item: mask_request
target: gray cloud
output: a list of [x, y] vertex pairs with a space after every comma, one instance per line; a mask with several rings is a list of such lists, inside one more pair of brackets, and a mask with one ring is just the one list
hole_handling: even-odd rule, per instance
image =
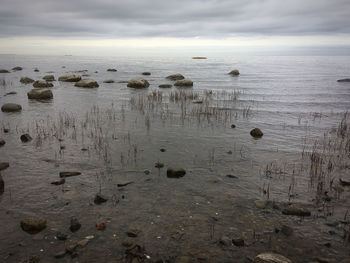
[[104, 37], [108, 38], [121, 37], [197, 37], [223, 38], [238, 35], [328, 35], [341, 33], [350, 34], [349, 22], [350, 6], [350, 0], [319, 0], [315, 1], [299, 0], [182, 0], [175, 1], [159, 0], [142, 1], [138, 0], [70, 0], [0, 0], [0, 37], [33, 36], [60, 36], [80, 38], [85, 37]]

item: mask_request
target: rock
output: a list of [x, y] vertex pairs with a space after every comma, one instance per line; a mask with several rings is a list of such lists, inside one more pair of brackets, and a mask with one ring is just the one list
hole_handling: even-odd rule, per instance
[[1, 175], [0, 173], [0, 195], [2, 195], [4, 191], [4, 188], [5, 184]]
[[152, 172], [151, 171], [147, 169], [143, 171], [145, 172], [144, 173], [147, 175], [148, 175]]
[[103, 83], [114, 83], [116, 81], [112, 80], [107, 80], [103, 81]]
[[163, 148], [160, 149], [161, 152], [165, 152], [167, 150]]
[[0, 147], [4, 145], [5, 145], [6, 141], [5, 143], [5, 139], [4, 141], [1, 137], [0, 140]]
[[165, 78], [175, 81], [178, 80], [181, 80], [185, 78], [182, 74], [177, 73], [177, 74], [170, 75]]
[[18, 92], [12, 91], [7, 93], [6, 92], [5, 96], [12, 95], [18, 94], [16, 93]]
[[101, 222], [97, 224], [96, 225], [96, 229], [99, 230], [105, 230], [106, 226], [106, 223], [105, 222]]
[[225, 175], [229, 178], [238, 179], [238, 177], [234, 175], [229, 174]]
[[158, 161], [158, 162], [155, 163], [155, 167], [158, 168], [163, 168], [164, 166], [164, 164]]
[[158, 88], [170, 88], [173, 86], [169, 84], [162, 84], [158, 86], [160, 87]]
[[77, 87], [90, 88], [95, 88], [99, 87], [98, 83], [94, 80], [90, 79], [83, 79], [85, 80], [81, 80], [75, 83], [76, 88]]
[[45, 75], [43, 78], [44, 80], [49, 81], [55, 81], [54, 75]]
[[134, 183], [133, 181], [126, 181], [128, 182], [119, 183], [118, 182], [117, 187], [123, 187], [128, 185]]
[[194, 262], [191, 257], [187, 256], [181, 256], [176, 259], [175, 263], [192, 263]]
[[236, 126], [237, 125], [233, 124], [232, 123], [231, 128], [236, 128]]
[[127, 86], [133, 88], [145, 88], [149, 87], [149, 82], [146, 80], [142, 78], [134, 78], [129, 81]]
[[258, 200], [254, 201], [256, 207], [260, 209], [265, 209], [269, 203], [269, 201], [267, 200]]
[[32, 137], [28, 134], [24, 134], [20, 136], [21, 141], [25, 143], [26, 142], [28, 142], [32, 140]]
[[82, 240], [78, 242], [77, 241], [77, 246], [80, 247], [84, 247], [89, 243], [89, 239], [84, 239]]
[[338, 82], [350, 82], [350, 78], [346, 78], [344, 79], [340, 79], [336, 81]]
[[135, 244], [134, 243], [132, 240], [128, 239], [126, 241], [125, 239], [122, 243], [123, 246], [126, 247], [131, 247]]
[[18, 112], [22, 110], [22, 109], [21, 105], [13, 103], [5, 103], [7, 104], [3, 104], [3, 106], [1, 108], [2, 112]]
[[46, 219], [42, 218], [24, 218], [26, 219], [22, 219], [20, 223], [22, 229], [26, 232], [31, 233], [29, 234], [34, 234], [39, 232], [46, 228]]
[[117, 72], [117, 70], [113, 68], [109, 68], [111, 69], [107, 69], [107, 71], [112, 72]]
[[320, 263], [329, 263], [332, 261], [329, 259], [320, 257], [316, 257], [315, 260]]
[[125, 83], [123, 84], [128, 83], [129, 83], [129, 81], [122, 80], [117, 82], [118, 83]]
[[57, 79], [60, 81], [67, 82], [77, 82], [81, 80], [81, 76], [80, 75], [72, 74], [66, 74], [61, 76]]
[[347, 181], [343, 179], [339, 178], [339, 181], [342, 186], [350, 186], [350, 181]]
[[54, 258], [58, 258], [56, 259], [63, 258], [66, 254], [66, 250], [61, 250], [63, 251], [60, 251], [54, 254]]
[[33, 87], [38, 88], [46, 88], [53, 87], [53, 84], [50, 82], [48, 82], [44, 80], [38, 80], [33, 83]]
[[250, 135], [255, 138], [261, 138], [263, 136], [263, 132], [258, 128], [255, 128], [250, 131]]
[[228, 237], [224, 235], [224, 236], [221, 237], [219, 241], [219, 245], [220, 244], [224, 246], [231, 246], [232, 244], [232, 240]]
[[70, 245], [67, 247], [65, 249], [67, 253], [72, 254], [74, 253], [77, 247], [77, 244], [73, 244], [71, 245]]
[[207, 59], [207, 57], [192, 57], [192, 59]]
[[245, 244], [243, 239], [241, 238], [234, 238], [233, 240], [232, 238], [232, 243], [236, 246], [244, 246]]
[[73, 217], [72, 216], [70, 223], [70, 229], [73, 233], [74, 232], [78, 231], [81, 227], [81, 225], [77, 218]]
[[203, 100], [202, 99], [198, 99], [196, 100], [192, 100], [192, 103], [197, 104], [202, 104], [203, 102]]
[[0, 69], [0, 73], [11, 73], [9, 71], [4, 69]]
[[189, 79], [181, 79], [183, 80], [179, 80], [175, 82], [174, 86], [187, 87], [192, 87], [193, 85], [193, 81]]
[[311, 212], [305, 208], [299, 206], [295, 204], [291, 204], [293, 205], [290, 205], [284, 209], [282, 210], [282, 214], [287, 215], [304, 216], [311, 216]]
[[14, 71], [19, 71], [23, 70], [23, 68], [18, 66], [15, 67], [11, 69]]
[[138, 236], [138, 235], [141, 231], [137, 229], [130, 229], [126, 232], [127, 236], [134, 238]]
[[183, 177], [186, 173], [185, 169], [181, 168], [177, 168], [169, 167], [167, 170], [167, 177], [170, 178], [179, 178]]
[[286, 225], [283, 225], [281, 229], [281, 231], [284, 235], [289, 236], [291, 236], [293, 233], [293, 228], [290, 227]]
[[28, 77], [21, 77], [20, 82], [24, 84], [29, 84], [34, 82], [34, 80]]
[[103, 195], [98, 193], [99, 194], [96, 194], [94, 201], [95, 204], [101, 204], [105, 202], [107, 202], [108, 198]]
[[149, 72], [143, 72], [142, 75], [151, 75], [151, 73]]
[[3, 129], [4, 133], [8, 133], [9, 131], [9, 129], [7, 128], [5, 128]]
[[65, 172], [60, 172], [59, 175], [62, 179], [63, 178], [75, 176], [81, 175], [81, 174], [80, 172], [70, 171], [63, 171]]
[[235, 69], [233, 70], [228, 74], [235, 76], [241, 75], [240, 74], [239, 70]]
[[35, 72], [39, 72], [39, 69], [35, 68], [34, 71]]
[[64, 178], [60, 179], [61, 180], [51, 182], [51, 184], [56, 185], [61, 185], [65, 183], [65, 179]]
[[59, 240], [63, 241], [67, 239], [68, 237], [68, 235], [60, 232], [57, 232], [56, 234], [56, 238]]
[[51, 99], [53, 98], [53, 94], [51, 90], [46, 88], [41, 88], [43, 89], [33, 89], [31, 90], [27, 93], [28, 99], [32, 99], [43, 100]]
[[7, 162], [0, 162], [0, 171], [7, 169], [9, 167], [9, 163]]
[[201, 253], [197, 255], [197, 259], [199, 260], [203, 260], [203, 261], [208, 259], [208, 256], [206, 254], [202, 253]]
[[271, 253], [263, 253], [258, 255], [254, 258], [253, 263], [292, 263], [292, 261], [285, 257], [279, 254]]

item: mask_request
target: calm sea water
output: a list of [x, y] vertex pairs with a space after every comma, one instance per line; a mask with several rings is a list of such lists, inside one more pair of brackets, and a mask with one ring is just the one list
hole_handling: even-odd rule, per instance
[[[350, 84], [338, 83], [337, 79], [349, 77], [350, 69], [349, 57], [278, 56], [210, 57], [206, 60], [193, 60], [189, 57], [103, 58], [67, 56], [61, 57], [0, 55], [0, 68], [9, 69], [21, 65], [24, 70], [0, 75], [3, 84], [0, 88], [0, 105], [11, 102], [21, 104], [23, 109], [21, 113], [0, 113], [1, 137], [5, 139], [6, 145], [0, 148], [0, 160], [9, 162], [11, 167], [2, 172], [6, 190], [0, 197], [1, 216], [0, 220], [9, 227], [0, 229], [0, 243], [3, 255], [23, 240], [27, 241], [25, 252], [18, 252], [18, 259], [29, 254], [31, 239], [17, 227], [22, 217], [38, 215], [47, 217], [51, 229], [67, 228], [70, 216], [79, 216], [85, 225], [91, 225], [79, 232], [81, 237], [94, 231], [94, 222], [101, 220], [113, 221], [108, 226], [108, 238], [100, 236], [102, 244], [108, 246], [113, 235], [133, 222], [156, 239], [151, 247], [157, 247], [157, 238], [177, 225], [201, 204], [207, 204], [196, 214], [200, 217], [214, 213], [223, 213], [232, 205], [229, 201], [238, 197], [240, 205], [262, 196], [268, 185], [271, 200], [286, 200], [290, 198], [288, 190], [292, 182], [291, 172], [299, 162], [306, 140], [311, 141], [336, 128], [346, 111], [350, 110]], [[190, 100], [184, 104], [169, 102], [171, 92], [180, 92], [178, 88], [162, 90], [162, 101], [144, 105], [142, 111], [129, 104], [132, 97], [139, 105], [153, 90], [159, 90], [158, 85], [171, 83], [164, 77], [175, 73], [181, 73], [195, 82], [193, 88], [184, 90], [188, 93], [193, 92], [204, 98], [206, 92], [212, 91], [209, 107], [217, 109], [217, 115], [198, 118]], [[56, 79], [62, 74], [77, 72], [97, 81], [101, 87], [94, 89], [76, 88], [74, 84], [54, 81], [53, 100], [48, 102], [29, 101], [26, 94], [33, 86], [21, 84], [18, 79], [23, 76], [39, 79], [48, 74], [53, 74]], [[308, 177], [298, 176], [294, 191], [296, 201], [311, 202], [313, 196], [308, 189], [309, 181]], [[143, 77], [149, 81], [150, 87], [145, 90], [133, 90], [118, 81], [127, 81], [134, 77]], [[49, 183], [58, 179], [58, 173], [63, 170], [80, 171], [82, 176], [69, 178], [63, 187], [54, 186]], [[170, 166], [180, 166], [187, 170], [186, 176], [178, 180], [168, 180], [165, 169]], [[272, 178], [261, 178], [265, 167], [271, 163], [288, 173]], [[102, 207], [95, 207], [92, 202], [95, 194], [100, 191], [110, 198], [108, 204]], [[248, 131], [258, 126], [265, 135], [259, 141], [252, 138]], [[23, 144], [18, 137], [26, 131], [32, 135], [33, 141]], [[122, 191], [115, 184], [127, 181], [135, 182]], [[238, 77], [232, 77], [226, 73], [237, 68], [242, 74]], [[164, 162], [165, 168], [158, 169], [153, 166], [157, 162]], [[157, 226], [153, 225], [161, 216], [167, 221]], [[45, 240], [40, 240], [34, 250], [38, 253]], [[84, 255], [96, 260], [100, 258], [91, 252]], [[250, 224], [248, 218], [243, 216], [241, 224]], [[102, 83], [108, 79], [116, 80], [113, 84]], [[116, 68], [118, 72], [107, 72], [107, 68]], [[150, 76], [141, 76], [144, 71], [152, 72]], [[146, 175], [142, 172], [148, 168], [152, 174]], [[9, 133], [4, 133], [2, 127], [11, 129]], [[235, 175], [237, 179], [227, 178], [227, 174]], [[162, 230], [158, 234], [151, 231], [157, 228]], [[16, 95], [4, 95], [15, 90]], [[143, 225], [152, 222], [152, 228]], [[6, 236], [15, 233], [11, 239]], [[34, 72], [35, 67], [41, 71]]]

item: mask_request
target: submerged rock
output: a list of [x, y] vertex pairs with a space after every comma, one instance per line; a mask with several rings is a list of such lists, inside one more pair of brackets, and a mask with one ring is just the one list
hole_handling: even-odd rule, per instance
[[179, 178], [183, 177], [186, 173], [185, 169], [181, 168], [177, 168], [169, 167], [167, 170], [167, 177], [170, 178]]
[[54, 81], [55, 80], [54, 75], [47, 75], [43, 77], [44, 80], [49, 81]]
[[20, 223], [22, 229], [27, 232], [31, 234], [34, 234], [39, 232], [46, 228], [46, 219], [42, 218], [24, 218], [26, 219], [22, 219]]
[[250, 131], [250, 135], [255, 138], [261, 138], [263, 136], [263, 132], [258, 128], [254, 128], [254, 129]]
[[175, 82], [174, 86], [187, 87], [192, 87], [193, 85], [193, 81], [189, 79], [181, 79], [183, 80], [179, 80]]
[[28, 77], [21, 77], [20, 82], [24, 84], [29, 84], [34, 82], [34, 80]]
[[28, 134], [24, 134], [20, 136], [21, 141], [25, 143], [26, 142], [28, 142], [32, 140], [32, 137]]
[[112, 72], [117, 72], [117, 69], [111, 68], [109, 69], [107, 69], [107, 71]]
[[0, 73], [10, 73], [8, 70], [4, 69], [0, 69]]
[[8, 103], [4, 104], [1, 108], [2, 112], [18, 112], [22, 110], [22, 109], [21, 105], [13, 103]]
[[145, 88], [149, 87], [149, 82], [146, 80], [142, 78], [134, 78], [129, 81], [127, 86], [133, 88]]
[[0, 138], [0, 147], [4, 145], [6, 144], [4, 143], [6, 143], [4, 139]]
[[235, 69], [230, 72], [228, 73], [231, 75], [236, 76], [240, 75], [240, 74], [239, 70]]
[[253, 263], [292, 263], [292, 261], [285, 257], [279, 254], [271, 253], [263, 253], [258, 255], [254, 258]]
[[76, 74], [66, 74], [61, 76], [57, 79], [60, 81], [67, 82], [77, 82], [81, 80], [81, 76]]
[[170, 88], [173, 86], [170, 84], [162, 84], [157, 87], [161, 88]]
[[166, 77], [166, 78], [174, 81], [179, 80], [185, 79], [185, 78], [182, 74], [176, 73], [178, 74], [173, 74]]
[[38, 80], [33, 83], [33, 87], [38, 88], [47, 88], [55, 86], [52, 83], [45, 80]]
[[149, 72], [143, 72], [142, 75], [151, 75], [151, 73]]
[[103, 83], [114, 83], [116, 81], [112, 80], [107, 80], [103, 81]]
[[28, 99], [36, 99], [40, 100], [51, 99], [53, 98], [53, 94], [51, 90], [46, 88], [41, 88], [43, 89], [33, 89], [31, 90], [27, 93]]
[[350, 82], [350, 78], [346, 78], [344, 79], [340, 79], [336, 81], [338, 82]]
[[74, 232], [78, 231], [81, 227], [81, 225], [77, 218], [73, 217], [72, 216], [70, 223], [70, 229], [73, 233]]
[[14, 71], [21, 71], [23, 68], [19, 66], [17, 66], [11, 69]]
[[90, 79], [83, 79], [85, 80], [81, 80], [75, 83], [76, 88], [77, 87], [90, 88], [95, 88], [99, 87], [98, 83], [94, 80]]
[[293, 205], [290, 205], [284, 209], [282, 210], [282, 214], [287, 215], [304, 216], [311, 216], [311, 212], [307, 209], [296, 204], [291, 204]]
[[61, 178], [76, 176], [81, 175], [81, 173], [79, 172], [72, 171], [74, 172], [68, 171], [63, 171], [65, 172], [60, 172], [59, 175]]
[[0, 162], [0, 171], [7, 169], [9, 167], [9, 163], [7, 162]]
[[97, 194], [96, 195], [94, 201], [95, 204], [99, 204], [98, 205], [108, 201], [108, 198], [103, 195], [99, 193]]

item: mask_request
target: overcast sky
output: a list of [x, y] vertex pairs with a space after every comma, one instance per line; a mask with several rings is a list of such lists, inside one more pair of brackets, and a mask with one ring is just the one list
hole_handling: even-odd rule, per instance
[[[350, 0], [179, 0], [175, 1], [159, 0], [45, 0], [0, 0], [0, 50], [0, 54], [12, 49], [23, 49], [26, 44], [29, 49], [36, 45], [53, 46], [57, 43], [65, 47], [84, 46], [118, 45], [153, 46], [157, 44], [163, 46], [175, 46], [174, 41], [180, 46], [228, 46], [233, 45], [274, 46], [278, 45], [315, 46], [350, 46]], [[22, 39], [22, 44], [17, 40]]]

